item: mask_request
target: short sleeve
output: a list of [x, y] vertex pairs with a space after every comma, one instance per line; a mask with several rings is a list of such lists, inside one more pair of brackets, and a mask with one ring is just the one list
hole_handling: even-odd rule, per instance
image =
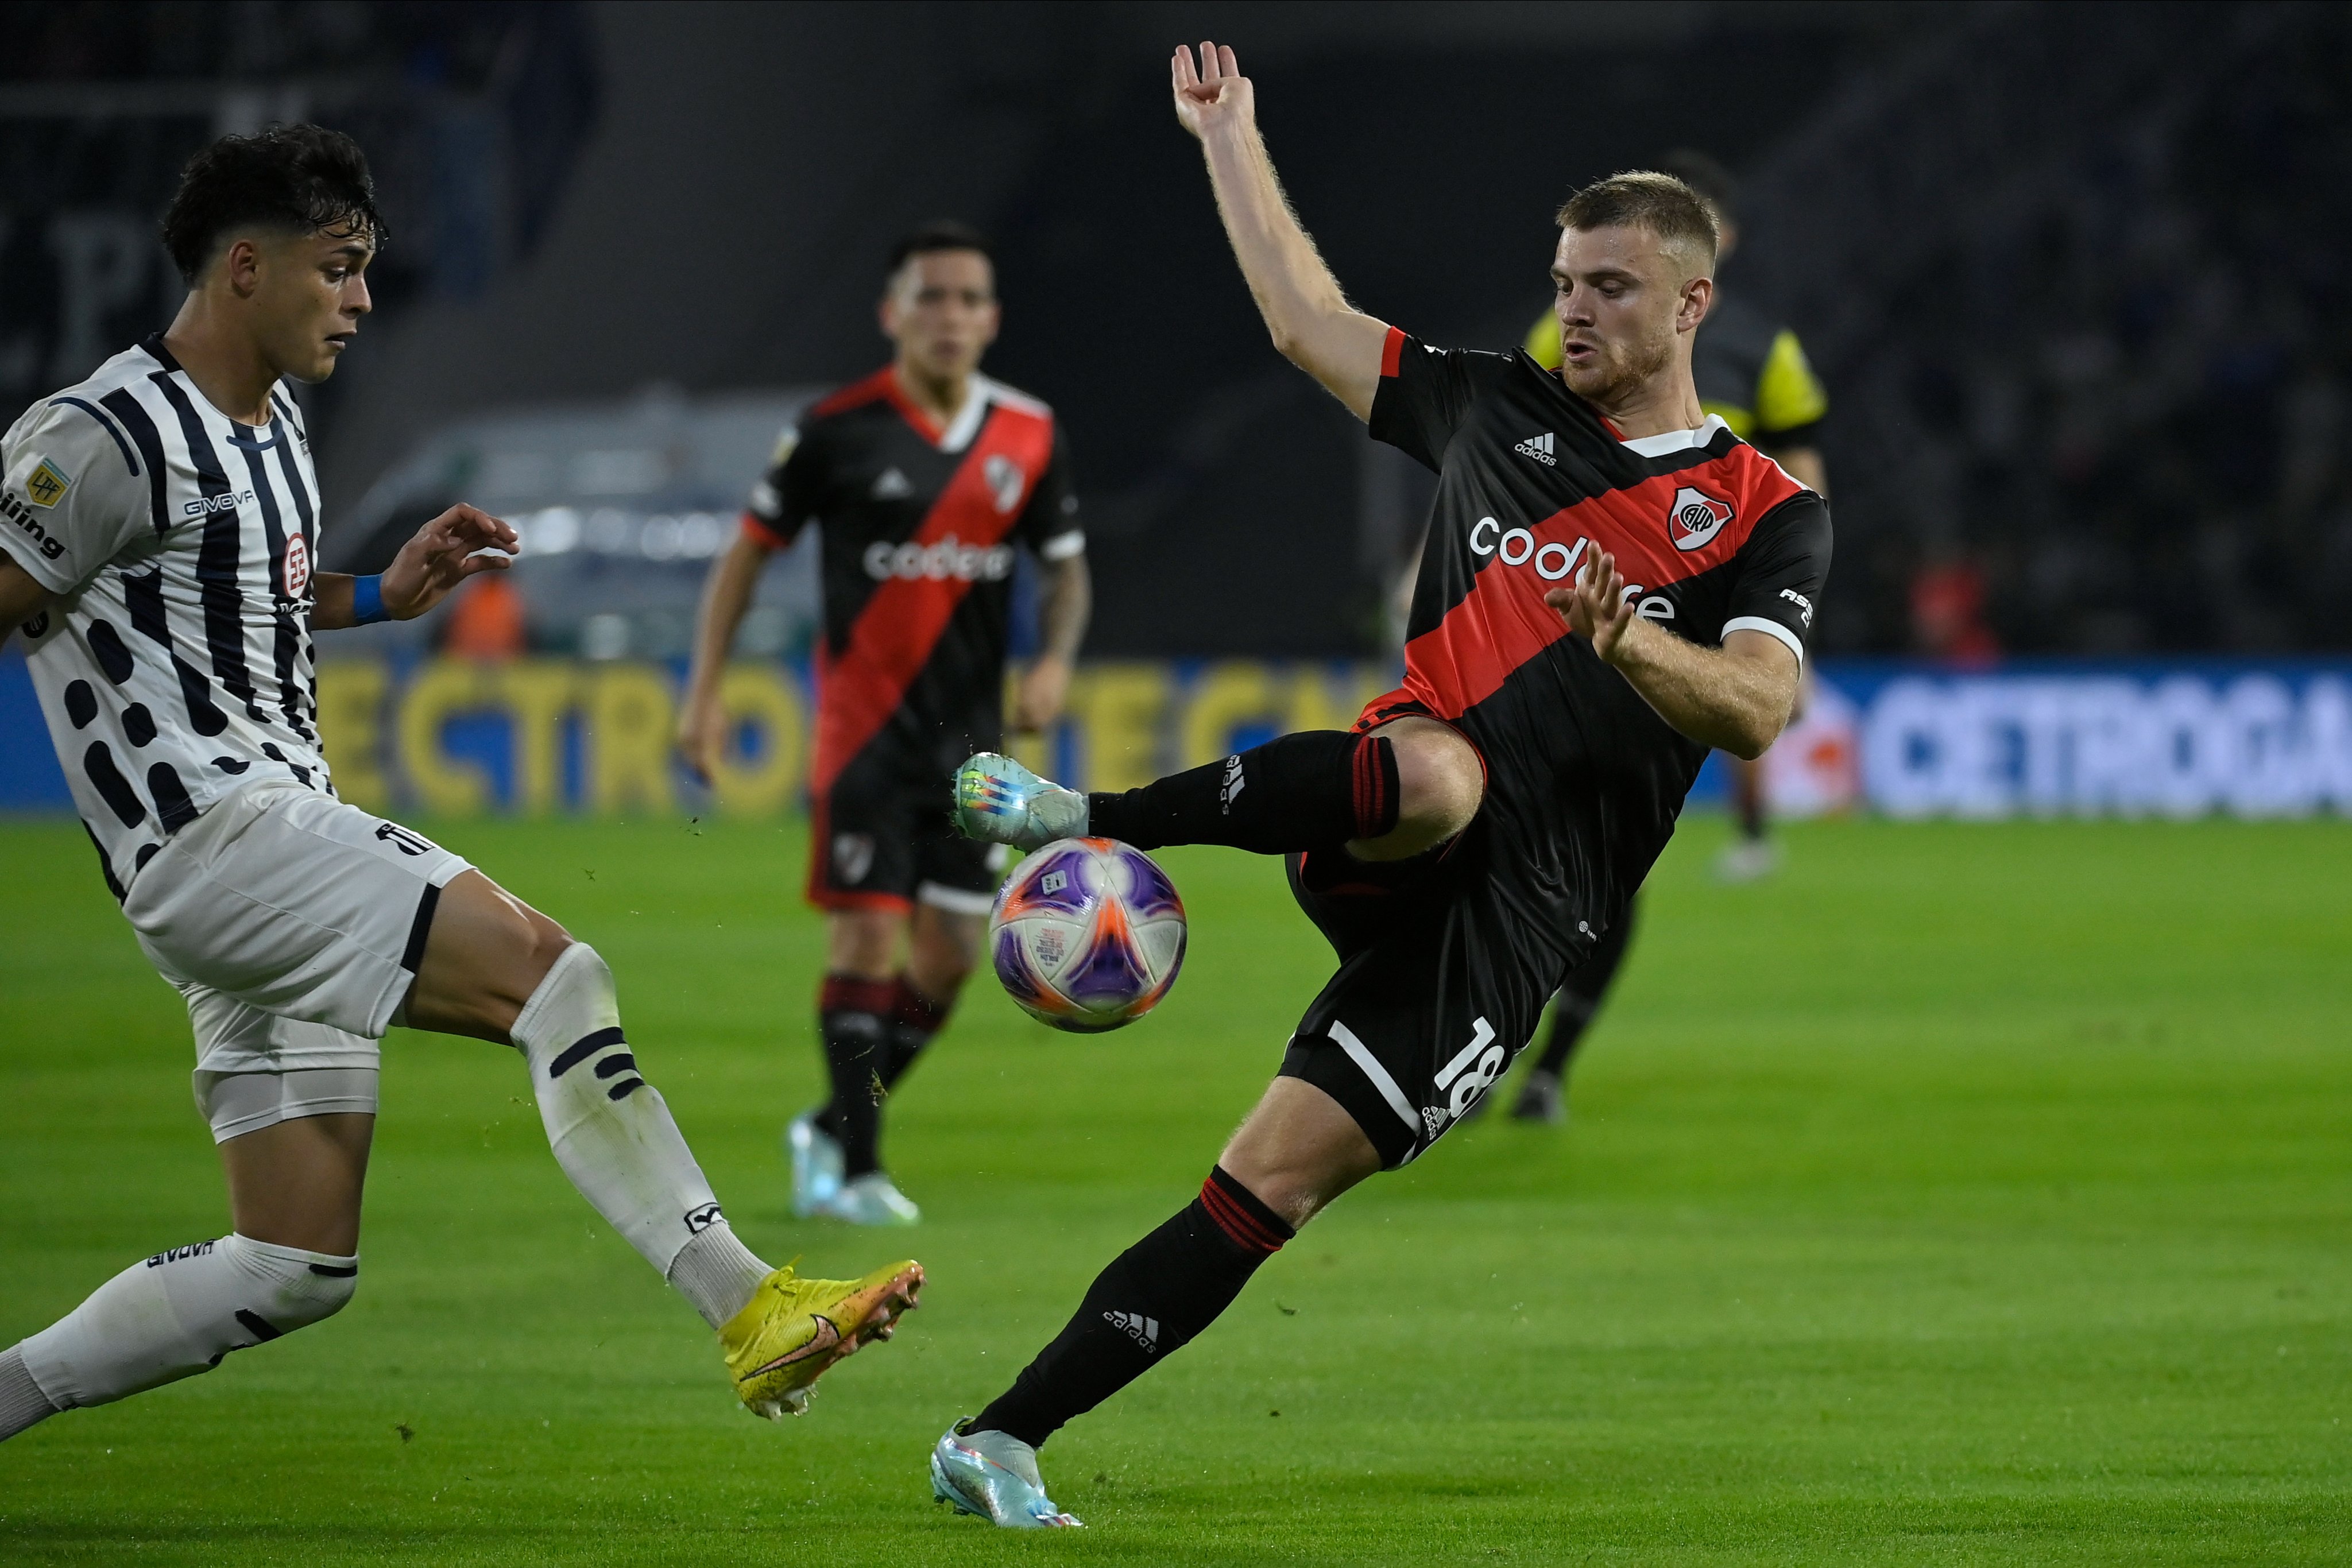
[[123, 550], [152, 536], [153, 514], [149, 487], [134, 468], [136, 459], [113, 430], [77, 403], [52, 402], [28, 414], [7, 435], [5, 449], [5, 503], [0, 505], [0, 548], [52, 593], [76, 593]]
[[747, 534], [772, 549], [786, 549], [819, 509], [821, 469], [820, 444], [804, 438], [798, 423], [786, 426], [781, 434], [766, 471], [749, 497], [742, 524]]
[[1832, 536], [1828, 506], [1817, 495], [1806, 490], [1785, 502], [1763, 517], [1733, 559], [1734, 576], [1723, 634], [1751, 629], [1778, 638], [1803, 661], [1831, 564]]
[[1065, 433], [1056, 420], [1048, 464], [1034, 487], [1021, 519], [1015, 524], [1014, 537], [1048, 562], [1058, 562], [1083, 553], [1086, 545]]
[[1433, 470], [1440, 469], [1445, 450], [1481, 392], [1499, 377], [1510, 361], [1507, 356], [1484, 351], [1444, 350], [1424, 344], [1391, 327], [1384, 348], [1381, 375], [1369, 422], [1370, 436], [1402, 451]]

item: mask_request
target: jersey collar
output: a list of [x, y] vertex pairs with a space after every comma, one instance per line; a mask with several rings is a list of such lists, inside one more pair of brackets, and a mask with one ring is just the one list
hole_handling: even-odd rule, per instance
[[943, 453], [960, 453], [969, 446], [987, 416], [994, 384], [975, 371], [968, 379], [966, 400], [951, 423], [943, 430], [904, 392], [894, 367], [887, 367], [883, 372], [887, 397], [901, 417], [929, 443]]
[[1671, 431], [1639, 438], [1619, 438], [1622, 446], [1643, 457], [1657, 457], [1683, 451], [1702, 448], [1710, 444], [1717, 432], [1729, 429], [1721, 416], [1710, 414], [1701, 426], [1693, 429]]

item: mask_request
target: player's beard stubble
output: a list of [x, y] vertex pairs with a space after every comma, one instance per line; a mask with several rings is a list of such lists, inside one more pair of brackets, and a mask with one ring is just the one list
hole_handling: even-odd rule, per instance
[[1563, 382], [1572, 392], [1605, 412], [1618, 408], [1664, 371], [1672, 361], [1675, 340], [1671, 327], [1664, 333], [1654, 338], [1602, 340], [1593, 363], [1583, 368], [1564, 360], [1561, 373]]

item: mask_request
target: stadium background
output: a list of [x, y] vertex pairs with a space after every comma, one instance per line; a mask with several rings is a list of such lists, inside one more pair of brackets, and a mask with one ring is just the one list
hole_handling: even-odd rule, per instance
[[[1838, 559], [1819, 632], [1821, 697], [1768, 765], [1791, 833], [1788, 869], [1760, 890], [1707, 884], [1701, 814], [1662, 871], [1572, 1153], [1468, 1134], [1385, 1194], [1318, 1226], [1351, 1261], [1280, 1290], [1357, 1337], [1314, 1352], [1255, 1351], [1239, 1378], [1297, 1418], [1318, 1379], [1357, 1387], [1356, 1344], [1423, 1352], [1395, 1315], [1364, 1307], [1402, 1270], [1487, 1268], [1496, 1251], [1572, 1280], [1588, 1321], [1649, 1320], [1655, 1341], [1591, 1343], [1537, 1312], [1559, 1403], [1404, 1374], [1399, 1396], [1446, 1436], [1424, 1470], [1366, 1402], [1251, 1472], [1260, 1493], [1140, 1479], [1154, 1441], [1206, 1469], [1233, 1439], [1182, 1406], [1219, 1391], [1210, 1367], [1139, 1404], [1076, 1507], [1140, 1531], [1192, 1500], [1237, 1521], [1225, 1534], [1152, 1537], [1155, 1559], [1374, 1559], [1415, 1540], [1547, 1560], [1570, 1511], [1598, 1544], [1660, 1560], [2330, 1560], [2348, 1479], [2339, 1428], [2351, 1214], [2340, 1019], [2352, 805], [2352, 12], [2337, 5], [0, 4], [0, 418], [169, 319], [176, 282], [152, 219], [184, 156], [218, 131], [311, 117], [360, 136], [378, 168], [394, 241], [373, 274], [378, 309], [332, 382], [307, 395], [327, 493], [326, 565], [367, 570], [423, 517], [461, 496], [520, 521], [516, 599], [330, 641], [322, 721], [344, 792], [416, 814], [594, 932], [681, 1037], [679, 1111], [723, 1190], [773, 1186], [772, 1110], [814, 1081], [799, 1014], [815, 963], [814, 921], [793, 906], [813, 605], [805, 550], [770, 573], [738, 647], [738, 752], [714, 801], [667, 748], [694, 592], [777, 428], [816, 390], [873, 368], [872, 303], [890, 239], [923, 218], [953, 214], [995, 236], [1007, 326], [989, 369], [1047, 399], [1069, 423], [1097, 609], [1069, 721], [1024, 745], [1100, 788], [1220, 754], [1255, 736], [1328, 723], [1386, 685], [1388, 584], [1412, 548], [1425, 482], [1268, 349], [1217, 229], [1195, 152], [1166, 122], [1168, 44], [1233, 37], [1260, 86], [1273, 152], [1308, 227], [1363, 306], [1448, 343], [1501, 347], [1545, 304], [1549, 210], [1582, 179], [1695, 144], [1743, 182], [1743, 243], [1726, 280], [1790, 319], [1828, 388]], [[931, 1316], [942, 1360], [1025, 1344], [1137, 1218], [1149, 1219], [1261, 1080], [1318, 956], [1272, 893], [1223, 862], [1175, 861], [1195, 903], [1196, 958], [1175, 1009], [1152, 1025], [1192, 1069], [1180, 1089], [1145, 1052], [1083, 1059], [978, 1004], [895, 1134], [940, 1279], [982, 1275], [989, 1318]], [[0, 1457], [0, 1538], [32, 1560], [100, 1560], [134, 1543], [189, 1558], [432, 1546], [453, 1560], [705, 1552], [689, 1503], [709, 1481], [688, 1456], [585, 1447], [598, 1472], [645, 1482], [644, 1507], [571, 1489], [561, 1455], [489, 1499], [434, 1512], [458, 1475], [529, 1451], [497, 1376], [451, 1373], [368, 1427], [439, 1418], [407, 1481], [324, 1417], [251, 1392], [328, 1387], [331, 1344], [154, 1396], [155, 1433], [119, 1481], [101, 1467], [130, 1427]], [[184, 1182], [191, 1234], [216, 1207], [177, 1074], [184, 1028], [146, 977], [73, 828], [18, 648], [0, 650], [0, 841], [21, 916], [11, 928], [0, 1080], [16, 1109], [0, 1188], [7, 1278], [60, 1309], [152, 1232], [142, 1194]], [[470, 1213], [517, 1269], [633, 1291], [642, 1281], [575, 1239], [559, 1258], [531, 1227], [573, 1216], [534, 1148], [429, 1130], [502, 1102], [495, 1069], [415, 1046], [408, 1094], [429, 1109], [412, 1186], [378, 1197], [372, 1246], [434, 1248]], [[878, 1430], [820, 1462], [824, 1493], [870, 1544], [898, 1538], [906, 1431], [937, 1425], [919, 1362], [847, 1369]], [[486, 1322], [509, 1310], [432, 1295], [410, 1318], [367, 1297], [370, 1367], [481, 1344], [486, 1366], [540, 1353]], [[1748, 1258], [1853, 1334], [1808, 1362], [1688, 1305], [1745, 1290], [1725, 1260]], [[671, 1437], [702, 1430], [674, 1324], [601, 1305], [595, 1330], [646, 1359], [632, 1386]], [[977, 1169], [1065, 1229], [1067, 1252], [1026, 1295], [1000, 1279], [1023, 1226], [944, 1190]], [[315, 1492], [218, 1534], [193, 1486], [224, 1451]], [[1585, 1452], [1618, 1504], [1561, 1501], [1532, 1453]], [[741, 1432], [721, 1446], [728, 1499], [772, 1464]], [[1972, 1289], [1993, 1290], [2016, 1339], [1973, 1339]], [[1618, 1388], [1618, 1370], [1665, 1379], [1682, 1402], [1656, 1410]], [[1433, 1254], [1403, 1249], [1406, 1216], [1453, 1239]], [[582, 1428], [642, 1413], [580, 1396]], [[1692, 981], [1686, 953], [1760, 979]], [[1378, 1481], [1326, 1462], [1331, 1442], [1365, 1457]]]

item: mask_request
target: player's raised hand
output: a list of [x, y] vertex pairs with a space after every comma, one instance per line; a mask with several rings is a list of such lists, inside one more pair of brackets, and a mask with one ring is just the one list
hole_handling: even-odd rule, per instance
[[508, 569], [520, 548], [520, 536], [509, 524], [461, 502], [424, 526], [402, 549], [381, 577], [384, 606], [397, 619], [409, 619], [428, 611], [466, 578], [480, 571]]
[[1188, 47], [1176, 47], [1171, 61], [1171, 84], [1177, 119], [1186, 130], [1199, 138], [1228, 125], [1246, 125], [1254, 120], [1254, 90], [1250, 80], [1240, 73], [1234, 49], [1204, 40], [1199, 47], [1200, 62], [1196, 70], [1192, 50]]
[[1545, 602], [1558, 612], [1572, 632], [1588, 639], [1601, 660], [1612, 663], [1618, 647], [1636, 615], [1625, 585], [1611, 553], [1601, 552], [1578, 577], [1571, 587], [1552, 590], [1544, 595]]

